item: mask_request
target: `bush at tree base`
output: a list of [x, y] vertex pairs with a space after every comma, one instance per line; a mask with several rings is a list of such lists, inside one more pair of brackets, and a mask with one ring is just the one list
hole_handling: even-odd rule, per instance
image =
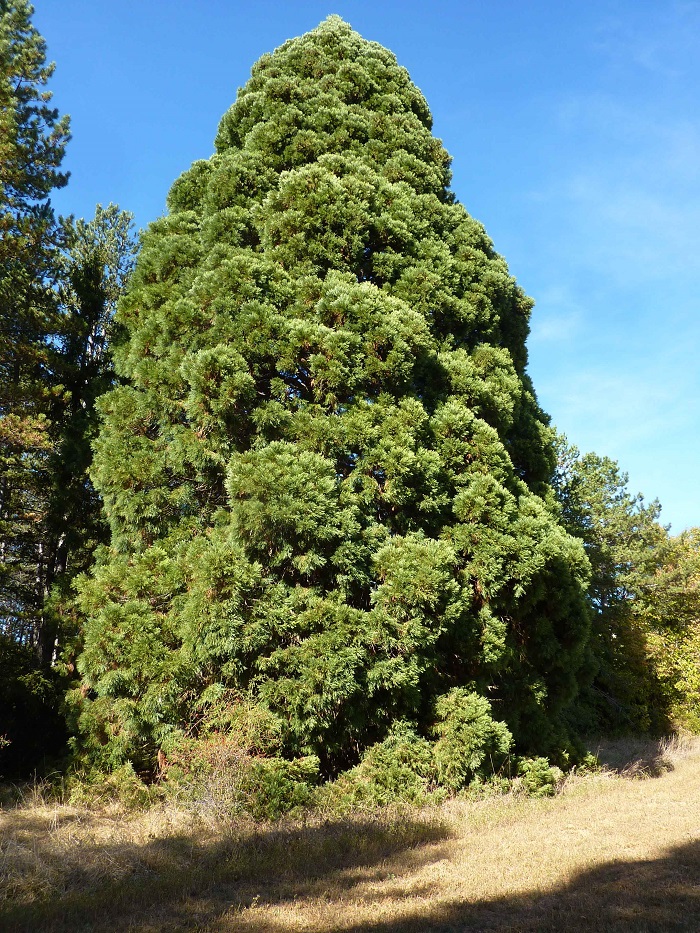
[[113, 536], [79, 597], [86, 619], [81, 688], [70, 695], [83, 757], [106, 770], [130, 761], [138, 772], [155, 774], [157, 754], [174, 755], [184, 744], [241, 729], [240, 710], [255, 710], [264, 727], [241, 742], [248, 754], [292, 762], [316, 756], [321, 780], [357, 767], [375, 771], [389, 745], [400, 771], [399, 746], [419, 751], [392, 780], [419, 788], [434, 779], [455, 790], [511, 746], [522, 753], [555, 755], [572, 743], [563, 719], [586, 672], [588, 564], [582, 545], [558, 525], [548, 484], [555, 462], [552, 434], [525, 369], [530, 304], [480, 225], [450, 193], [449, 156], [433, 134], [427, 102], [391, 53], [334, 17], [262, 58], [220, 124], [213, 157], [195, 163], [171, 187], [167, 214], [147, 229], [132, 283], [117, 315], [126, 337], [114, 354], [123, 384], [102, 398], [103, 428], [97, 444], [93, 480], [103, 496]]

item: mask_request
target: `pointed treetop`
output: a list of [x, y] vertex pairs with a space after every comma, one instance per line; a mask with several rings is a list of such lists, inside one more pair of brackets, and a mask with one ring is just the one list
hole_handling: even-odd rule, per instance
[[[424, 97], [392, 53], [378, 43], [366, 40], [338, 16], [333, 15], [306, 34], [288, 41], [271, 53], [264, 54], [252, 68], [250, 80], [241, 90], [236, 101], [221, 121], [216, 140], [217, 151], [250, 143], [248, 137], [260, 122], [282, 122], [290, 135], [295, 132], [324, 129], [333, 123], [348, 122], [348, 110], [353, 114], [355, 123], [361, 123], [360, 116], [368, 110], [390, 116], [404, 115], [410, 120], [407, 132], [431, 131], [432, 117]], [[265, 134], [257, 128], [255, 139]]]
[[[145, 232], [136, 271], [117, 315], [126, 335], [116, 352], [117, 370], [126, 380], [100, 403], [104, 419], [93, 471], [113, 528], [112, 548], [85, 589], [86, 635], [80, 670], [96, 699], [90, 713], [96, 753], [150, 767], [156, 750], [178, 730], [191, 734], [192, 698], [243, 697], [273, 721], [284, 755], [320, 755], [326, 775], [346, 767], [375, 742], [397, 743], [397, 728], [435, 737], [440, 772], [452, 786], [469, 779], [476, 762], [508, 746], [509, 731], [490, 720], [491, 704], [521, 744], [546, 751], [564, 732], [560, 712], [574, 696], [589, 624], [582, 588], [587, 567], [582, 546], [567, 537], [542, 499], [554, 463], [548, 429], [525, 374], [529, 303], [486, 234], [449, 191], [449, 155], [431, 132], [428, 104], [393, 54], [334, 17], [261, 58], [219, 127], [214, 156], [196, 163], [175, 182], [168, 199], [169, 213]], [[464, 735], [477, 720], [480, 748], [466, 758]]]

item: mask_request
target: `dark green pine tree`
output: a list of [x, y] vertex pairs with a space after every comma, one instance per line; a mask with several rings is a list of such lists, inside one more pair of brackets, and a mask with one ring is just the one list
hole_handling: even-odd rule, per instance
[[116, 381], [111, 358], [114, 311], [133, 267], [136, 245], [132, 232], [133, 216], [112, 203], [105, 208], [97, 205], [94, 219], [64, 222], [68, 246], [61, 256], [57, 295], [60, 314], [51, 354], [51, 377], [56, 390], [49, 410], [51, 449], [45, 464], [44, 503], [41, 518], [37, 523], [42, 542], [40, 655], [49, 664], [76, 630], [70, 622], [74, 596], [71, 585], [76, 576], [90, 567], [96, 546], [107, 541], [109, 536], [99, 497], [88, 476], [99, 421], [95, 403]]
[[51, 339], [59, 325], [56, 297], [57, 258], [64, 244], [63, 231], [50, 206], [50, 192], [66, 184], [68, 176], [60, 168], [68, 135], [68, 120], [50, 106], [51, 93], [45, 89], [55, 66], [46, 62], [46, 44], [30, 21], [34, 10], [26, 0], [0, 0], [0, 633], [25, 643], [37, 642], [36, 607], [41, 601], [41, 560], [37, 518], [41, 516], [46, 463], [51, 449], [48, 414], [54, 388], [50, 373]]
[[[17, 445], [27, 479], [12, 486], [15, 503], [28, 501], [28, 489], [33, 489], [31, 522], [18, 509], [7, 517], [5, 541], [10, 543], [0, 589], [0, 740], [0, 776], [18, 778], [55, 764], [57, 756], [65, 754], [67, 735], [62, 709], [67, 677], [74, 669], [74, 655], [81, 639], [81, 622], [71, 585], [76, 576], [90, 567], [95, 547], [109, 538], [99, 498], [87, 474], [98, 424], [95, 400], [115, 383], [109, 348], [114, 308], [133, 264], [135, 243], [131, 235], [132, 216], [111, 203], [106, 209], [98, 205], [94, 219], [62, 222], [67, 247], [53, 258], [58, 285], [52, 297], [54, 333], [42, 341], [45, 364], [41, 371], [43, 448], [41, 460], [24, 440]], [[28, 404], [36, 400], [27, 384]]]
[[[563, 531], [545, 501], [555, 460], [550, 430], [525, 373], [530, 304], [487, 236], [449, 191], [449, 156], [433, 134], [427, 102], [389, 51], [363, 39], [336, 16], [313, 31], [262, 57], [220, 125], [213, 157], [195, 163], [170, 189], [168, 215], [150, 225], [118, 321], [128, 335], [117, 351], [117, 370], [126, 383], [105, 396], [93, 477], [106, 505], [113, 540], [82, 589], [82, 606], [89, 616], [80, 666], [84, 686], [74, 697], [87, 748], [102, 763], [153, 767], [156, 751], [195, 731], [212, 710], [258, 709], [284, 756], [317, 754], [327, 775], [349, 766], [398, 724], [456, 750], [471, 722], [503, 747], [503, 720], [522, 749], [548, 751], [565, 741], [563, 713], [574, 697], [588, 633], [585, 587], [588, 569], [582, 546]], [[453, 787], [470, 777], [470, 766], [445, 760], [440, 765]]]

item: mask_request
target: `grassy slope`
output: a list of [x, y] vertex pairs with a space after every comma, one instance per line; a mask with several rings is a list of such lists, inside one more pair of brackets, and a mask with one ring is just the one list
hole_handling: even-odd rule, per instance
[[112, 930], [116, 931], [209, 930], [279, 933], [286, 931], [353, 931], [357, 933], [391, 933], [448, 930], [587, 931], [700, 930], [700, 742], [671, 755], [673, 769], [645, 781], [611, 773], [569, 780], [558, 798], [541, 800], [512, 796], [479, 802], [454, 801], [436, 811], [267, 828], [222, 826], [169, 810], [129, 817], [90, 813], [65, 807], [27, 807], [2, 813], [0, 874], [6, 897], [0, 929], [46, 931]]

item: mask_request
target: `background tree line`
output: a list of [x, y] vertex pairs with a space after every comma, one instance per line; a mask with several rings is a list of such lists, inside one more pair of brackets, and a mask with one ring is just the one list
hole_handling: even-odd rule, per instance
[[[525, 373], [528, 304], [480, 227], [453, 201], [446, 153], [432, 136], [426, 103], [385, 49], [359, 59], [362, 40], [335, 19], [256, 65], [251, 82], [220, 126], [215, 157], [183, 174], [170, 191], [169, 214], [149, 227], [133, 281], [114, 319], [137, 255], [128, 212], [99, 206], [92, 221], [54, 217], [49, 194], [69, 181], [61, 166], [70, 131], [45, 89], [53, 71], [25, 0], [0, 0], [0, 214], [0, 638], [0, 772], [25, 774], [64, 749], [69, 732], [78, 758], [106, 771], [128, 764], [153, 777], [162, 751], [182, 761], [213, 734], [249, 734], [247, 751], [267, 755], [291, 798], [315, 768], [328, 778], [349, 767], [392, 768], [404, 757], [420, 778], [457, 788], [515, 742], [523, 752], [571, 756], [571, 737], [598, 730], [663, 730], [675, 720], [696, 728], [700, 681], [700, 537], [696, 529], [672, 538], [659, 522], [660, 506], [631, 495], [618, 464], [555, 439]], [[247, 316], [245, 332], [231, 325], [231, 305]]]
[[46, 62], [45, 42], [31, 23], [32, 8], [27, 2], [0, 3], [0, 521], [0, 700], [3, 710], [0, 732], [7, 742], [4, 769], [33, 768], [44, 753], [56, 753], [65, 742], [65, 728], [60, 711], [65, 683], [60, 662], [67, 643], [77, 634], [71, 617], [71, 580], [89, 567], [95, 546], [107, 536], [98, 498], [87, 474], [97, 425], [94, 401], [114, 380], [109, 350], [115, 304], [131, 269], [135, 247], [130, 215], [113, 205], [98, 207], [92, 221], [56, 217], [50, 203], [51, 192], [69, 182], [60, 166], [69, 137], [69, 120], [51, 106], [47, 85], [55, 66]]

